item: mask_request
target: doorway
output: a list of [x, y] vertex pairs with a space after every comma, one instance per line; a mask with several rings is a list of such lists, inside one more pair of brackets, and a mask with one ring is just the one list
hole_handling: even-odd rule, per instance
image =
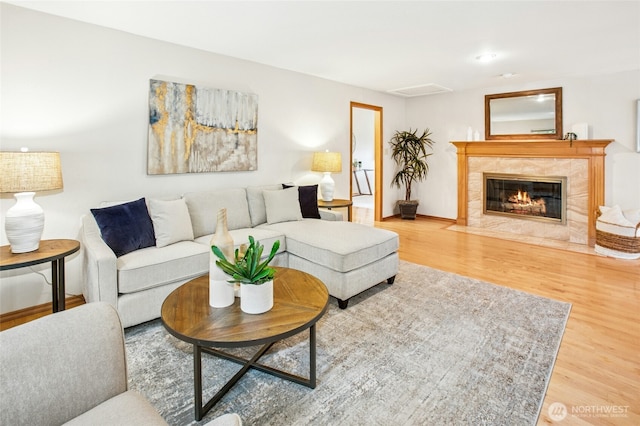
[[383, 112], [382, 107], [354, 102], [350, 103], [350, 129], [351, 138], [350, 161], [352, 174], [351, 179], [351, 195], [355, 206], [361, 205], [365, 208], [371, 208], [373, 221], [382, 221], [382, 136], [383, 132], [382, 117]]

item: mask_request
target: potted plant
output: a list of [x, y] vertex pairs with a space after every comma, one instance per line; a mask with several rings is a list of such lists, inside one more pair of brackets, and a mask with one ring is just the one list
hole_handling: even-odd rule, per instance
[[427, 159], [432, 153], [427, 151], [427, 147], [430, 149], [435, 142], [428, 137], [432, 134], [428, 128], [423, 131], [422, 135], [418, 135], [418, 130], [410, 131], [397, 131], [390, 142], [392, 150], [392, 157], [399, 167], [399, 171], [395, 175], [391, 183], [399, 188], [404, 184], [405, 190], [405, 199], [397, 201], [402, 219], [415, 219], [419, 200], [411, 200], [412, 182], [426, 179], [429, 169]]
[[212, 251], [217, 258], [216, 265], [232, 278], [229, 282], [240, 282], [241, 309], [245, 312], [255, 314], [266, 312], [273, 307], [273, 280], [275, 273], [275, 269], [268, 266], [275, 256], [280, 245], [280, 240], [275, 241], [267, 258], [261, 262], [264, 246], [258, 242], [251, 236], [249, 236], [249, 244], [243, 254], [236, 248], [233, 261], [229, 261], [217, 246], [212, 246]]

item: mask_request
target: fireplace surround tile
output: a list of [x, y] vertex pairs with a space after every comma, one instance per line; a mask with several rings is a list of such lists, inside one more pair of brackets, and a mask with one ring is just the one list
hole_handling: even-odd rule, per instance
[[[548, 240], [572, 246], [584, 244], [593, 247], [596, 239], [596, 223], [598, 208], [605, 203], [604, 166], [605, 149], [614, 139], [564, 141], [558, 140], [451, 141], [457, 148], [458, 182], [458, 208], [457, 225], [492, 233], [499, 233], [498, 229], [507, 229], [504, 233], [523, 232], [539, 236], [544, 240], [546, 234], [555, 238], [563, 238], [569, 241]], [[568, 206], [567, 217], [569, 222], [565, 225], [550, 224], [538, 225], [530, 224], [522, 230], [521, 223], [525, 220], [518, 218], [508, 218], [501, 220], [488, 219], [482, 212], [482, 175], [485, 171], [491, 173], [505, 173], [556, 176], [567, 176], [567, 190], [571, 190]], [[513, 234], [515, 238], [526, 239], [521, 235]]]
[[[523, 158], [495, 157], [469, 157], [468, 162], [469, 169], [468, 180], [468, 226], [476, 227], [504, 232], [509, 232], [522, 235], [547, 238], [574, 243], [587, 244], [588, 219], [586, 215], [588, 208], [587, 195], [588, 177], [584, 172], [588, 166], [588, 159]], [[509, 217], [499, 217], [483, 214], [483, 172], [491, 173], [522, 174], [538, 176], [567, 176], [567, 224], [547, 223]]]

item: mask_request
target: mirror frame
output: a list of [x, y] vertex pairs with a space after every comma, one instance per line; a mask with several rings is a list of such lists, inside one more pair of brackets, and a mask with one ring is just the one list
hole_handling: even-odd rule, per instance
[[[560, 140], [563, 136], [562, 117], [562, 87], [543, 89], [485, 95], [485, 140], [509, 140], [556, 139]], [[491, 121], [490, 100], [498, 99], [530, 96], [541, 94], [555, 94], [555, 128], [556, 132], [553, 134], [513, 134], [491, 135]]]

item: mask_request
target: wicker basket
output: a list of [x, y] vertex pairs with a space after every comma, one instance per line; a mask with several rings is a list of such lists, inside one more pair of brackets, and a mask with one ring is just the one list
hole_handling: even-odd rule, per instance
[[[635, 236], [635, 237], [619, 235], [596, 229], [596, 244], [607, 249], [614, 250], [622, 253], [635, 254], [640, 254], [640, 236]], [[635, 228], [635, 234], [637, 235], [640, 227], [640, 223], [638, 223]], [[601, 214], [601, 212], [598, 210], [596, 214], [598, 218]]]
[[640, 253], [640, 237], [630, 237], [618, 235], [598, 230], [596, 230], [596, 244], [602, 247], [626, 253], [631, 253], [633, 254]]

